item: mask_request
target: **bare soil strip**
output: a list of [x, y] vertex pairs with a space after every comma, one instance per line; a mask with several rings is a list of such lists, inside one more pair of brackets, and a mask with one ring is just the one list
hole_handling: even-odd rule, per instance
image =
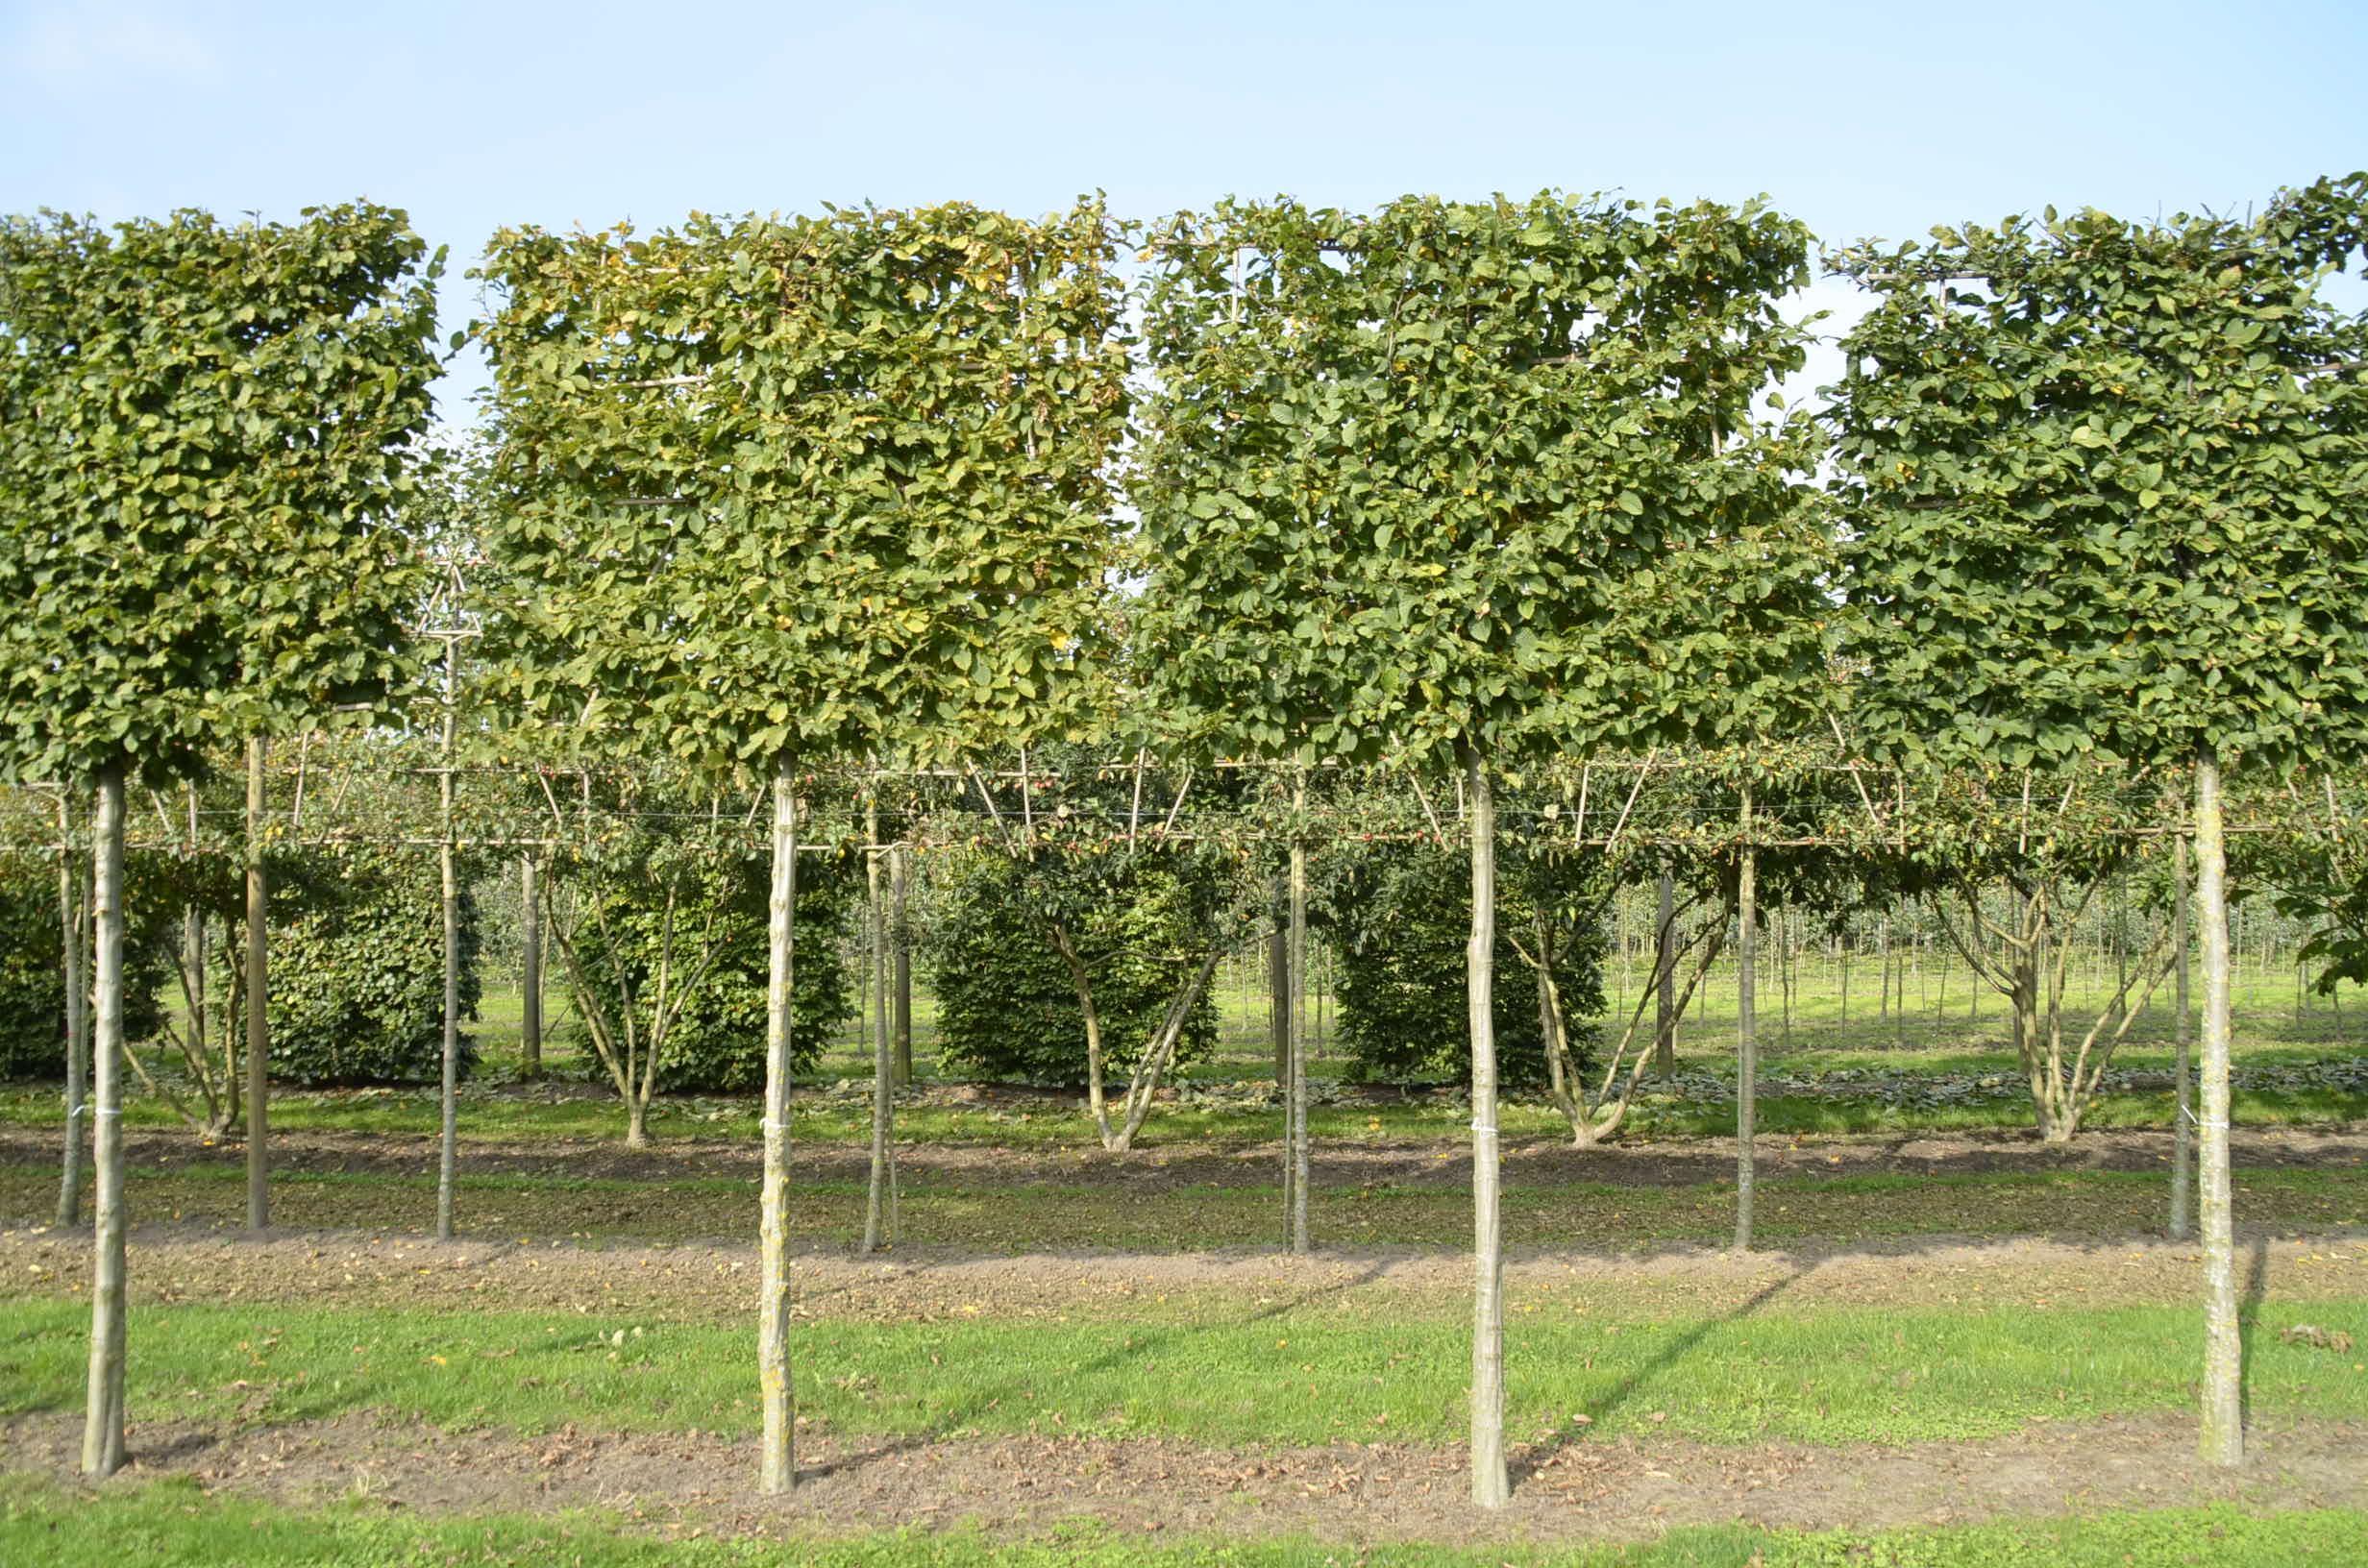
[[[1863, 1246], [1816, 1245], [1743, 1254], [1678, 1244], [1648, 1253], [1542, 1252], [1513, 1259], [1506, 1275], [1510, 1310], [1577, 1311], [1605, 1317], [1804, 1313], [1849, 1308], [2084, 1309], [2192, 1303], [2201, 1289], [2201, 1253], [2191, 1245], [2124, 1241], [2088, 1245], [2027, 1238], [1996, 1243], [1925, 1237]], [[752, 1317], [756, 1287], [753, 1247], [731, 1244], [602, 1248], [469, 1240], [447, 1242], [325, 1232], [249, 1239], [196, 1227], [148, 1226], [134, 1234], [129, 1279], [134, 1301], [409, 1310], [628, 1312], [661, 1321], [734, 1323]], [[1454, 1318], [1469, 1312], [1469, 1262], [1459, 1255], [1410, 1251], [1325, 1252], [1302, 1260], [1266, 1252], [985, 1256], [948, 1248], [904, 1249], [868, 1259], [812, 1247], [795, 1261], [796, 1312], [815, 1319], [889, 1322], [1067, 1316], [1122, 1321], [1179, 1321], [1248, 1314]], [[2368, 1298], [2368, 1229], [2291, 1240], [2256, 1236], [2241, 1239], [2241, 1285], [2252, 1300]], [[74, 1300], [88, 1289], [88, 1237], [38, 1227], [0, 1232], [0, 1294]]]
[[[568, 1431], [532, 1437], [388, 1424], [360, 1415], [250, 1431], [186, 1420], [136, 1427], [127, 1482], [177, 1475], [301, 1507], [338, 1500], [437, 1512], [616, 1508], [658, 1532], [842, 1536], [913, 1526], [1023, 1531], [1087, 1515], [1122, 1531], [1233, 1538], [1301, 1534], [1327, 1541], [1542, 1542], [1648, 1537], [1676, 1525], [1739, 1521], [1770, 1527], [1867, 1529], [2234, 1501], [2251, 1511], [2368, 1506], [2361, 1426], [2313, 1422], [2255, 1431], [2253, 1458], [2233, 1473], [2197, 1462], [2191, 1419], [2168, 1416], [2039, 1425], [2004, 1439], [1830, 1450], [1788, 1443], [1732, 1447], [1635, 1439], [1549, 1441], [1516, 1448], [1513, 1505], [1495, 1516], [1469, 1507], [1460, 1449], [1357, 1444], [1278, 1451], [1200, 1450], [1167, 1442], [1019, 1438], [960, 1442], [802, 1440], [799, 1488], [779, 1501], [754, 1495], [755, 1445], [691, 1434], [641, 1438]], [[0, 1424], [0, 1464], [78, 1485], [79, 1418], [47, 1414]]]
[[[2053, 1146], [2025, 1132], [1761, 1139], [1755, 1154], [1761, 1178], [1886, 1175], [1942, 1176], [2010, 1171], [2168, 1170], [2172, 1137], [2162, 1130], [2099, 1130]], [[1265, 1187], [1277, 1184], [1281, 1148], [1275, 1143], [1223, 1146], [1196, 1141], [1111, 1154], [1095, 1145], [1060, 1148], [907, 1144], [898, 1154], [906, 1180], [966, 1186], [1107, 1186], [1151, 1191], [1204, 1186]], [[564, 1138], [464, 1139], [461, 1168], [470, 1173], [580, 1180], [757, 1179], [762, 1152], [752, 1139], [667, 1139], [640, 1151], [617, 1141]], [[1625, 1141], [1582, 1151], [1556, 1138], [1507, 1139], [1507, 1183], [1521, 1185], [1690, 1186], [1733, 1178], [1732, 1140], [1690, 1139]], [[1468, 1141], [1434, 1140], [1365, 1145], [1318, 1143], [1313, 1182], [1320, 1187], [1468, 1187], [1470, 1173]], [[276, 1171], [417, 1174], [433, 1166], [435, 1139], [427, 1135], [298, 1131], [273, 1134], [270, 1158]], [[2233, 1130], [2232, 1158], [2238, 1168], [2327, 1168], [2368, 1164], [2368, 1127]], [[244, 1145], [234, 1139], [210, 1145], [180, 1130], [126, 1129], [126, 1161], [136, 1169], [242, 1164]], [[862, 1182], [868, 1174], [868, 1150], [860, 1145], [801, 1141], [792, 1145], [792, 1173], [802, 1181]], [[58, 1136], [52, 1129], [0, 1126], [0, 1164], [39, 1165], [57, 1159]]]

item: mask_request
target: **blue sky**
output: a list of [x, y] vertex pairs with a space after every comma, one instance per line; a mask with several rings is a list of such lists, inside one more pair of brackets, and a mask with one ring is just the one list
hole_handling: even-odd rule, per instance
[[[1735, 200], [1764, 191], [1834, 243], [2037, 208], [2092, 205], [2131, 216], [2256, 202], [2280, 185], [2368, 166], [2368, 0], [2257, 0], [2257, 4], [1699, 5], [1071, 4], [753, 5], [700, 0], [563, 6], [0, 0], [0, 211], [50, 207], [116, 218], [189, 206], [284, 218], [305, 205], [363, 196], [403, 207], [461, 269], [501, 225], [664, 225], [689, 210], [810, 210], [824, 201], [897, 205], [952, 199], [1037, 211], [1100, 187], [1120, 213], [1148, 216], [1241, 193], [1359, 207], [1415, 189], [1461, 197], [1558, 188]], [[455, 325], [473, 308], [474, 284], [447, 286]]]

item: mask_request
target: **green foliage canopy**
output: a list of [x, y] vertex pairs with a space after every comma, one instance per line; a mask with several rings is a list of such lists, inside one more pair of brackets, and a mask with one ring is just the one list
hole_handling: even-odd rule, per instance
[[[1083, 1017], [1072, 974], [1035, 924], [1050, 908], [1067, 923], [1091, 978], [1110, 1071], [1131, 1073], [1167, 1010], [1199, 962], [1210, 939], [1206, 868], [1190, 855], [1097, 856], [1048, 853], [1033, 863], [989, 851], [947, 877], [926, 951], [939, 1006], [938, 1031], [945, 1059], [987, 1077], [1074, 1086], [1089, 1072]], [[1173, 1061], [1180, 1066], [1205, 1057], [1216, 1043], [1215, 1003], [1204, 992], [1184, 1028]]]
[[1095, 657], [1113, 538], [1105, 468], [1124, 429], [1126, 370], [1111, 233], [1097, 203], [1033, 223], [959, 205], [908, 211], [835, 210], [815, 218], [692, 218], [678, 231], [555, 235], [529, 229], [497, 235], [485, 270], [502, 306], [482, 330], [494, 359], [504, 504], [488, 526], [489, 549], [530, 591], [502, 607], [502, 631], [524, 709], [595, 741], [623, 732], [703, 768], [770, 768], [780, 756], [851, 756], [1057, 728], [1071, 675]]
[[1278, 204], [1222, 204], [1206, 217], [1181, 216], [1160, 235], [1145, 330], [1157, 380], [1138, 484], [1150, 582], [1141, 618], [1142, 670], [1185, 735], [1221, 749], [1279, 757], [1449, 760], [1466, 742], [1503, 757], [1730, 735], [1742, 725], [1775, 725], [1824, 685], [1822, 621], [1813, 588], [1817, 539], [1786, 471], [1810, 466], [1801, 429], [1755, 427], [1751, 401], [1802, 355], [1776, 298], [1804, 280], [1808, 239], [1801, 226], [1761, 207], [1653, 206], [1544, 195], [1526, 203], [1403, 198], [1368, 216]]
[[2317, 293], [2324, 275], [2360, 250], [2367, 175], [2282, 193], [2250, 222], [2208, 216], [2132, 224], [2093, 210], [1934, 232], [1931, 243], [1856, 246], [1838, 263], [1881, 302], [1845, 338], [1851, 368], [1833, 404], [1841, 517], [1852, 539], [1846, 592], [1863, 614], [1863, 714], [1871, 739], [1894, 752], [1983, 757], [2014, 768], [2095, 752], [2138, 763], [2180, 763], [2208, 747], [2270, 766], [2356, 752], [2368, 735], [2368, 319], [2337, 313]]
[[[413, 848], [339, 845], [275, 859], [289, 908], [270, 923], [271, 977], [268, 998], [271, 1071], [275, 1077], [302, 1084], [434, 1083], [440, 1068], [444, 993], [439, 873], [436, 862]], [[463, 1017], [474, 1017], [481, 991], [479, 960], [482, 943], [475, 900], [464, 880], [459, 901], [459, 997]], [[464, 1077], [477, 1060], [474, 1040], [462, 1036], [459, 1068]], [[227, 968], [218, 989], [228, 994]]]
[[364, 204], [308, 210], [297, 224], [222, 223], [194, 210], [106, 228], [61, 215], [0, 218], [0, 772], [19, 777], [86, 777], [120, 762], [157, 782], [202, 772], [204, 748], [229, 735], [281, 734], [327, 721], [333, 709], [382, 703], [407, 674], [402, 619], [417, 600], [418, 561], [388, 522], [411, 484], [407, 452], [430, 420], [435, 277], [440, 267], [399, 211]]

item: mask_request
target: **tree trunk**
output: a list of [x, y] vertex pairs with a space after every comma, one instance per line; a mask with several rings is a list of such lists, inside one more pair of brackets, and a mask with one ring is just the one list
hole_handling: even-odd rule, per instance
[[540, 915], [541, 889], [538, 866], [530, 853], [521, 857], [522, 1025], [520, 1077], [531, 1081], [542, 1075], [543, 1020], [542, 944]]
[[1889, 939], [1889, 916], [1883, 917], [1879, 924], [1880, 973], [1878, 1024], [1887, 1023], [1891, 1017], [1892, 953]]
[[1270, 985], [1270, 1035], [1277, 1087], [1287, 1091], [1290, 1068], [1289, 1023], [1286, 1017], [1291, 988], [1289, 947], [1288, 875], [1276, 883], [1271, 895], [1267, 957]]
[[895, 1081], [901, 1086], [913, 1081], [912, 976], [910, 935], [907, 922], [908, 886], [907, 849], [901, 843], [891, 852], [890, 867], [892, 920], [890, 933], [893, 952], [893, 1003], [892, 1026], [895, 1053]]
[[2197, 889], [2202, 927], [2205, 994], [2202, 1033], [2202, 1115], [2200, 1128], [2201, 1224], [2206, 1262], [2206, 1338], [2200, 1450], [2207, 1462], [2232, 1467], [2242, 1460], [2241, 1360], [2234, 1265], [2230, 1145], [2231, 966], [2220, 774], [2216, 754], [2208, 751], [2197, 758], [2195, 778]]
[[59, 810], [61, 843], [60, 882], [66, 1069], [65, 1097], [66, 1114], [57, 1221], [61, 1228], [76, 1228], [81, 1222], [84, 1177], [84, 1126], [88, 1117], [87, 1098], [90, 1051], [87, 981], [84, 966], [88, 919], [84, 907], [86, 881], [83, 858], [74, 847], [70, 791], [61, 790]]
[[1947, 1018], [1946, 991], [1949, 973], [1947, 948], [1936, 945], [1933, 950], [1935, 958], [1936, 992], [1933, 1020], [1936, 1036], [1945, 1027]]
[[[1906, 988], [1911, 968], [1915, 965], [1917, 950], [1917, 934], [1912, 926], [1905, 948], [1897, 955], [1897, 970], [1895, 975], [1892, 1017], [1894, 1048], [1905, 1051], [1907, 1045], [1907, 1026], [1908, 1011]], [[1917, 976], [1920, 989], [1922, 976], [1918, 969]]]
[[1064, 927], [1055, 921], [1044, 927], [1069, 972], [1079, 1009], [1087, 1051], [1088, 1110], [1105, 1151], [1122, 1152], [1123, 1145], [1113, 1141], [1118, 1135], [1108, 1118], [1105, 1073], [1098, 1014], [1093, 992], [1091, 973]]
[[1311, 1143], [1308, 1126], [1307, 1043], [1302, 1006], [1307, 946], [1307, 852], [1304, 843], [1295, 839], [1290, 853], [1284, 1012], [1290, 1066], [1290, 1139], [1292, 1151], [1291, 1252], [1303, 1256], [1311, 1250], [1309, 1216], [1311, 1174]]
[[794, 1387], [789, 1349], [789, 1296], [787, 1214], [788, 1101], [791, 1068], [794, 908], [796, 890], [796, 808], [792, 762], [785, 756], [777, 765], [773, 783], [774, 808], [769, 925], [769, 964], [765, 1108], [761, 1124], [764, 1166], [760, 1207], [760, 1286], [758, 1351], [763, 1428], [759, 1490], [775, 1494], [788, 1491], [795, 1482]]
[[1755, 969], [1757, 949], [1756, 866], [1750, 785], [1741, 785], [1740, 811], [1741, 835], [1738, 891], [1738, 993], [1737, 1192], [1735, 1250], [1747, 1251], [1752, 1245], [1757, 1067]]
[[624, 1097], [628, 1114], [628, 1126], [625, 1142], [629, 1149], [640, 1149], [648, 1147], [647, 1103], [639, 1094], [629, 1090]]
[[124, 1464], [124, 1388], [127, 1330], [125, 1175], [120, 1115], [120, 1065], [124, 1052], [122, 992], [124, 930], [123, 912], [124, 810], [123, 768], [119, 763], [107, 765], [99, 776], [94, 824], [94, 919], [95, 1022], [93, 1046], [95, 1215], [92, 1325], [83, 1460], [85, 1473], [110, 1477]]
[[1846, 931], [1837, 939], [1834, 947], [1839, 973], [1839, 1022], [1846, 1031], [1849, 1020], [1849, 1006], [1852, 949], [1849, 936]]
[[2183, 829], [2170, 840], [2173, 859], [2175, 973], [2175, 1111], [2171, 1188], [2167, 1235], [2174, 1241], [2186, 1241], [2191, 1229], [2190, 1205], [2194, 1177], [2192, 1025], [2190, 993], [2190, 871], [2188, 839]]
[[[188, 1009], [187, 1031], [187, 1063], [207, 1102], [207, 1118], [200, 1131], [207, 1139], [220, 1137], [227, 1129], [227, 1111], [210, 1058], [211, 1021], [209, 1015], [207, 919], [203, 911], [192, 904], [183, 910], [181, 963], [185, 977], [184, 993]], [[193, 833], [191, 858], [195, 854]]]
[[1290, 978], [1289, 873], [1276, 880], [1270, 894], [1267, 950], [1270, 1033], [1277, 1098], [1284, 1112], [1279, 1172], [1282, 1200], [1282, 1240], [1285, 1251], [1295, 1251], [1293, 1218], [1295, 1210], [1297, 1163], [1292, 1083], [1292, 1052], [1289, 1011]]
[[1665, 1080], [1676, 1072], [1675, 1047], [1676, 1018], [1674, 999], [1674, 977], [1675, 950], [1673, 876], [1665, 870], [1658, 878], [1656, 934], [1657, 1000], [1653, 1068], [1656, 1075]]
[[247, 767], [246, 961], [245, 965], [247, 1131], [246, 1164], [248, 1229], [261, 1235], [269, 1226], [268, 1165], [268, 1003], [267, 939], [268, 893], [263, 845], [266, 742], [259, 737], [249, 741]]
[[1470, 821], [1471, 928], [1468, 952], [1468, 1000], [1472, 1066], [1473, 1196], [1476, 1270], [1471, 1412], [1472, 1500], [1479, 1508], [1501, 1508], [1510, 1499], [1504, 1445], [1502, 1271], [1495, 1052], [1492, 1029], [1492, 963], [1494, 941], [1494, 811], [1488, 770], [1476, 745], [1467, 754]]
[[444, 683], [445, 707], [441, 738], [439, 865], [443, 934], [443, 1011], [439, 1094], [440, 1133], [435, 1237], [446, 1241], [455, 1236], [459, 989], [459, 915], [454, 825], [456, 641], [446, 641]]
[[2020, 912], [2021, 942], [2012, 951], [2012, 1027], [2032, 1095], [2036, 1129], [2045, 1144], [2069, 1143], [2074, 1131], [2060, 1072], [2059, 1008], [2042, 1006], [2042, 973], [2045, 964], [2046, 918], [2041, 913], [2036, 895], [2028, 895]]
[[[890, 1037], [886, 973], [885, 907], [882, 900], [880, 852], [876, 846], [866, 851], [869, 967], [876, 981], [873, 989], [874, 1085], [870, 1169], [862, 1251], [868, 1255], [894, 1238], [896, 1227], [892, 1190], [895, 1050]], [[875, 846], [879, 842], [876, 803], [866, 804], [866, 842]]]
[[1112, 1152], [1128, 1152], [1155, 1099], [1162, 1075], [1172, 1059], [1179, 1040], [1202, 995], [1206, 993], [1223, 957], [1226, 942], [1213, 941], [1187, 985], [1172, 998], [1160, 1024], [1155, 1028], [1130, 1077], [1122, 1098], [1123, 1114], [1120, 1124], [1103, 1138], [1104, 1147]]

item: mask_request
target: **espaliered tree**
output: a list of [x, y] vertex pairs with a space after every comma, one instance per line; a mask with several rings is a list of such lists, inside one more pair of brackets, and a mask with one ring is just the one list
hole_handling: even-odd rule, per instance
[[2368, 734], [2368, 321], [2336, 313], [2317, 294], [2321, 278], [2360, 255], [2368, 175], [2281, 193], [2249, 221], [2207, 216], [2131, 224], [2093, 210], [1934, 232], [1930, 243], [1856, 246], [1838, 263], [1880, 302], [1844, 342], [1850, 369], [1833, 406], [1840, 472], [1838, 493], [1856, 540], [1847, 585], [1864, 614], [1863, 709], [1896, 752], [1976, 757], [2015, 769], [2098, 754], [2144, 766], [2192, 769], [2196, 893], [2205, 968], [2200, 1157], [2207, 1290], [2202, 1453], [2214, 1463], [2241, 1459], [2240, 1371], [2229, 1172], [2229, 978], [2222, 773], [2357, 756]]
[[[1087, 1112], [1104, 1150], [1130, 1151], [1172, 1068], [1209, 1042], [1207, 995], [1220, 962], [1242, 943], [1266, 898], [1247, 866], [1254, 852], [1242, 810], [1245, 780], [1236, 770], [1155, 772], [1139, 750], [1131, 767], [1098, 766], [1088, 750], [1037, 748], [1020, 754], [1016, 770], [970, 772], [972, 796], [1004, 862], [972, 884], [974, 917], [1008, 919], [1066, 979], [1072, 1004], [1060, 1010], [1075, 1036], [1035, 1042], [1052, 1063], [1082, 1064]], [[998, 983], [967, 977], [960, 1010], [975, 1016]], [[949, 962], [975, 961], [975, 953], [949, 951]], [[1193, 805], [1186, 832], [1175, 832], [1188, 801]], [[1005, 1004], [1006, 1022], [1018, 1027], [1018, 1011]]]
[[486, 527], [492, 550], [531, 589], [499, 607], [496, 645], [512, 650], [515, 697], [528, 716], [574, 729], [582, 744], [655, 747], [712, 774], [753, 774], [771, 786], [773, 834], [759, 1340], [763, 1489], [784, 1491], [794, 1482], [785, 1199], [791, 967], [800, 785], [807, 767], [892, 754], [926, 759], [1060, 727], [1073, 674], [1094, 656], [1114, 537], [1104, 471], [1124, 429], [1125, 395], [1112, 231], [1096, 202], [1034, 222], [963, 206], [786, 219], [694, 217], [677, 232], [497, 235], [486, 267], [502, 308], [482, 330], [493, 354], [505, 505]]
[[2071, 1140], [2100, 1090], [2113, 1055], [2176, 963], [2172, 919], [2161, 920], [2145, 943], [2137, 968], [2124, 968], [2121, 983], [2067, 1050], [2065, 1007], [2075, 927], [2103, 894], [2126, 875], [2142, 841], [2133, 831], [2156, 819], [2160, 794], [2149, 780], [2134, 812], [2124, 769], [1961, 770], [1931, 778], [1912, 847], [1898, 857], [1906, 884], [1924, 893], [1945, 938], [1965, 960], [1974, 983], [1997, 991], [2008, 1002], [2013, 1039], [2041, 1139], [2054, 1144]]
[[112, 228], [56, 215], [0, 220], [0, 768], [10, 776], [93, 784], [96, 1259], [85, 1469], [104, 1476], [124, 1462], [125, 1218], [120, 1118], [125, 797], [127, 780], [162, 787], [197, 776], [210, 746], [288, 732], [383, 704], [407, 673], [402, 620], [417, 592], [412, 552], [388, 526], [409, 483], [406, 453], [427, 425], [435, 372], [432, 261], [401, 212], [364, 205], [308, 210], [296, 224], [221, 224], [197, 211]]
[[1473, 890], [1468, 986], [1471, 1031], [1476, 1281], [1472, 1402], [1473, 1500], [1486, 1508], [1506, 1502], [1492, 980], [1496, 774], [1547, 755], [1706, 733], [1721, 739], [1758, 721], [1764, 692], [1822, 669], [1802, 603], [1792, 526], [1801, 512], [1781, 473], [1797, 456], [1749, 424], [1751, 399], [1800, 353], [1774, 302], [1804, 277], [1806, 233], [1762, 207], [1640, 205], [1547, 196], [1469, 204], [1406, 197], [1368, 216], [1279, 204], [1229, 204], [1164, 226], [1145, 326], [1157, 388], [1137, 488], [1149, 561], [1138, 665], [1190, 744], [1301, 763], [1395, 761], [1418, 774], [1462, 772]]

